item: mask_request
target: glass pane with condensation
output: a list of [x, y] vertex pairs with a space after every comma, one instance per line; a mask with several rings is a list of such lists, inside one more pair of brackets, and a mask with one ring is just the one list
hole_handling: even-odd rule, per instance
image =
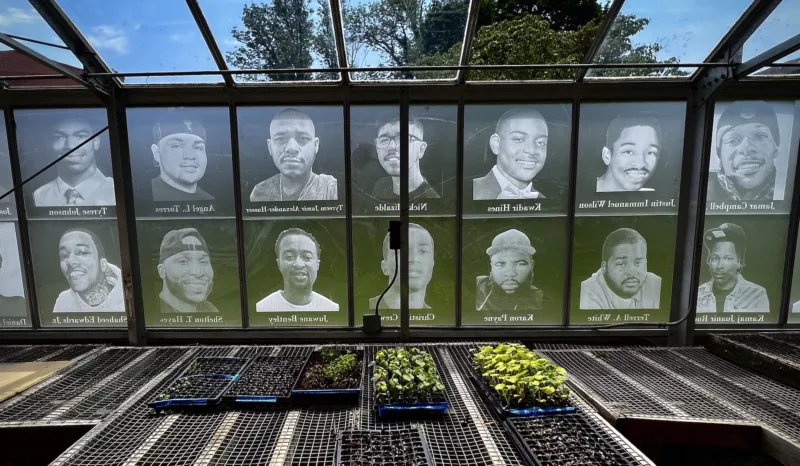
[[[185, 2], [180, 0], [139, 0], [134, 2], [95, 0], [58, 0], [61, 7], [96, 51], [112, 69], [118, 72], [164, 72], [207, 71], [218, 70], [193, 17]], [[218, 82], [222, 80], [221, 74], [196, 76], [126, 77], [123, 82], [131, 84]]]
[[795, 36], [800, 33], [800, 0], [783, 0], [744, 44], [742, 60], [746, 61]]
[[[702, 63], [726, 33], [748, 7], [752, 0], [708, 0], [700, 3], [695, 0], [626, 0], [594, 58], [593, 63]], [[619, 77], [632, 76], [687, 77], [697, 68], [676, 66], [667, 68], [600, 68], [588, 70], [587, 77]]]

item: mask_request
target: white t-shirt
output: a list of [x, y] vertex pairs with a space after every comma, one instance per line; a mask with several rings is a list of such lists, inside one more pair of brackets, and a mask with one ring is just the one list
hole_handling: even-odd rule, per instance
[[340, 306], [336, 303], [312, 291], [312, 299], [307, 305], [297, 305], [290, 303], [284, 299], [281, 291], [276, 291], [258, 302], [256, 306], [257, 312], [280, 312], [303, 311], [338, 311]]

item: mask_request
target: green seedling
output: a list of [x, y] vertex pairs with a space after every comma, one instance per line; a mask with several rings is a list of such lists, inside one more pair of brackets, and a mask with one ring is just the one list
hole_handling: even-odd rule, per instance
[[409, 350], [401, 349], [392, 349], [382, 350], [377, 353], [374, 363], [374, 372], [373, 381], [377, 404], [416, 403], [431, 400], [445, 388], [437, 373], [435, 364], [431, 356], [426, 352], [413, 348]]

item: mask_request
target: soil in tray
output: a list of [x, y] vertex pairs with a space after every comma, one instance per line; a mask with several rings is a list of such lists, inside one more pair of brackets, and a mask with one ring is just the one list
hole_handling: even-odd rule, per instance
[[[325, 350], [312, 353], [297, 389], [302, 390], [320, 390], [353, 389], [360, 388], [363, 368], [363, 351], [335, 350]], [[348, 357], [351, 353], [355, 358]]]
[[341, 446], [339, 461], [339, 466], [370, 466], [374, 465], [397, 466], [425, 466], [429, 464], [425, 450], [418, 432], [414, 430], [400, 430], [391, 432], [385, 431], [347, 431], [342, 433]]
[[278, 357], [262, 356], [254, 359], [240, 377], [224, 395], [229, 396], [265, 396], [288, 397], [291, 393], [306, 362], [306, 357]]
[[236, 376], [244, 366], [248, 359], [242, 358], [208, 357], [201, 357], [195, 359], [186, 369], [181, 376], [186, 376], [198, 374], [214, 374]]
[[205, 376], [199, 375], [197, 376], [183, 377], [175, 381], [155, 399], [159, 401], [174, 399], [185, 399], [214, 398], [220, 395], [223, 390], [229, 385], [230, 379], [217, 376]]

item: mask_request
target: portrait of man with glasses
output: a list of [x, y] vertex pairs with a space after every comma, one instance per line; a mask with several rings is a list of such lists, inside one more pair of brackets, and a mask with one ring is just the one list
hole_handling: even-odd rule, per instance
[[[372, 197], [383, 200], [399, 200], [400, 194], [400, 116], [396, 114], [381, 124], [375, 142], [378, 160], [381, 166], [388, 176], [378, 179], [372, 190]], [[427, 143], [423, 141], [424, 129], [421, 121], [413, 117], [409, 117], [409, 158], [408, 187], [410, 200], [419, 199], [437, 199], [441, 197], [423, 176], [420, 170], [420, 161], [423, 157], [427, 148]]]

